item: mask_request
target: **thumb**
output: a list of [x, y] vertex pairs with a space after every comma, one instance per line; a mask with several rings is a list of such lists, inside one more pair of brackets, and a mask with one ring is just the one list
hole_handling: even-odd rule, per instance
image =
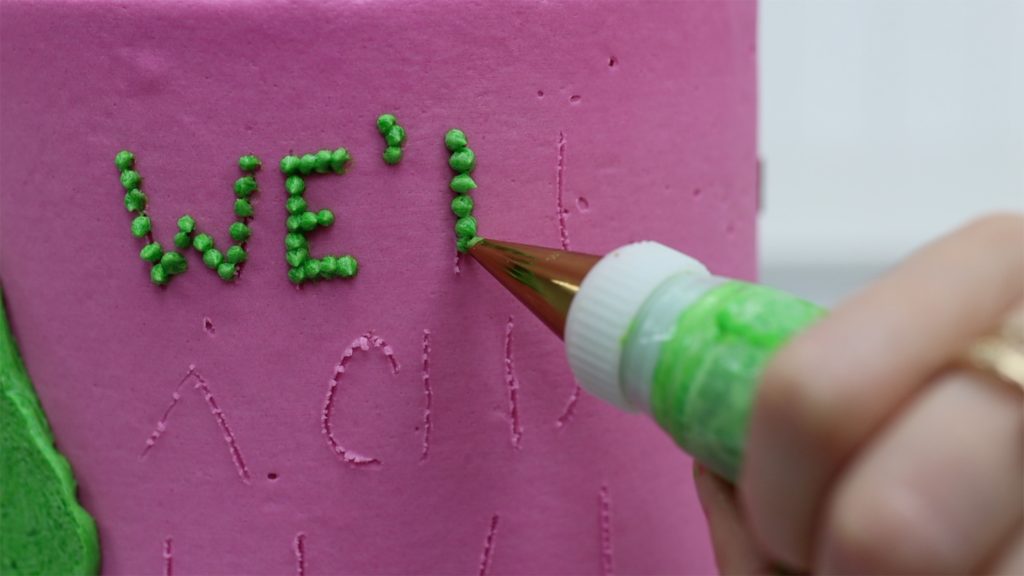
[[724, 575], [735, 574], [771, 574], [772, 572], [767, 562], [760, 556], [744, 521], [736, 499], [735, 489], [725, 481], [697, 462], [694, 462], [694, 478], [698, 496], [707, 519], [717, 565], [720, 573]]

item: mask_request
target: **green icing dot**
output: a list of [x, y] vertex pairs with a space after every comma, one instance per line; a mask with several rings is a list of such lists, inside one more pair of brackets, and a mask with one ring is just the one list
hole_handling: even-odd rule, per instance
[[251, 176], [245, 176], [236, 180], [234, 187], [235, 193], [238, 198], [249, 198], [258, 188], [255, 178]]
[[212, 237], [202, 232], [195, 237], [192, 243], [194, 248], [200, 253], [204, 253], [214, 247], [214, 241]]
[[318, 225], [318, 217], [316, 213], [307, 211], [298, 216], [299, 221], [299, 225], [302, 230], [309, 231], [313, 230]]
[[303, 283], [305, 279], [304, 270], [302, 267], [294, 267], [289, 269], [288, 276], [289, 279], [292, 283], [297, 285]]
[[327, 279], [335, 277], [338, 272], [338, 258], [331, 256], [326, 256], [320, 259], [320, 273], [321, 277]]
[[401, 126], [396, 124], [389, 129], [385, 135], [385, 140], [389, 146], [400, 146], [404, 144], [406, 140], [406, 130]]
[[484, 239], [478, 236], [476, 236], [469, 238], [458, 238], [456, 244], [457, 249], [460, 253], [464, 253], [477, 244], [483, 241]]
[[153, 242], [145, 245], [140, 252], [140, 256], [143, 260], [151, 263], [155, 263], [159, 261], [163, 255], [163, 250], [161, 246], [158, 242]]
[[286, 229], [290, 232], [295, 232], [301, 230], [301, 220], [299, 215], [289, 215], [286, 220]]
[[233, 264], [239, 264], [247, 260], [247, 254], [244, 248], [238, 245], [232, 245], [226, 252], [226, 261]]
[[158, 285], [165, 285], [170, 281], [170, 276], [160, 263], [156, 263], [151, 269], [151, 281]]
[[130, 212], [140, 212], [146, 209], [147, 203], [147, 197], [140, 189], [133, 189], [126, 193], [124, 200], [125, 208]]
[[244, 242], [250, 238], [251, 234], [251, 229], [244, 223], [238, 222], [230, 224], [229, 231], [231, 238], [237, 242]]
[[285, 181], [285, 187], [289, 194], [293, 196], [302, 195], [305, 191], [306, 187], [304, 179], [300, 176], [289, 176]]
[[351, 159], [349, 152], [344, 148], [339, 148], [331, 153], [331, 166], [333, 171], [339, 174], [343, 173], [347, 165]]
[[315, 155], [315, 159], [314, 170], [318, 173], [328, 173], [332, 168], [331, 164], [332, 154], [330, 150], [320, 150]]
[[180, 231], [190, 235], [193, 231], [194, 233], [196, 223], [194, 218], [189, 215], [184, 215], [178, 220], [177, 224]]
[[239, 168], [244, 172], [254, 172], [260, 169], [262, 165], [261, 159], [254, 155], [246, 155], [239, 158]]
[[358, 271], [358, 263], [356, 259], [349, 255], [338, 257], [337, 262], [337, 275], [342, 278], [350, 278], [355, 276]]
[[288, 250], [293, 250], [299, 248], [303, 248], [308, 245], [308, 241], [304, 235], [300, 233], [288, 233], [285, 237], [285, 245]]
[[280, 163], [280, 170], [286, 175], [291, 175], [296, 174], [299, 170], [299, 165], [300, 161], [298, 157], [293, 155], [290, 155], [283, 157]]
[[458, 129], [451, 129], [446, 134], [444, 139], [446, 148], [452, 153], [467, 147], [468, 143], [467, 137], [463, 131]]
[[332, 225], [335, 221], [335, 216], [331, 210], [327, 209], [322, 209], [316, 214], [317, 224], [322, 227], [328, 227]]
[[187, 262], [180, 253], [171, 251], [164, 253], [160, 261], [160, 265], [165, 270], [167, 274], [172, 276], [180, 274], [187, 270]]
[[217, 273], [222, 280], [229, 281], [234, 280], [237, 275], [237, 269], [235, 264], [228, 262], [222, 262], [217, 268]]
[[320, 274], [321, 269], [319, 260], [310, 258], [306, 260], [303, 265], [304, 271], [306, 278], [313, 279], [317, 278]]
[[453, 199], [451, 203], [452, 212], [459, 218], [465, 217], [471, 215], [474, 207], [474, 202], [470, 196], [465, 194], [460, 194]]
[[130, 151], [122, 150], [115, 155], [115, 164], [120, 172], [132, 169], [134, 166], [134, 155]]
[[309, 257], [309, 251], [304, 247], [295, 249], [286, 252], [286, 260], [290, 266], [295, 267], [302, 266]]
[[145, 236], [151, 232], [152, 228], [152, 224], [150, 218], [144, 215], [140, 215], [133, 219], [131, 226], [131, 231], [133, 235], [140, 238]]
[[139, 173], [134, 170], [126, 170], [121, 172], [120, 179], [123, 188], [127, 191], [137, 188], [141, 185], [141, 177]]
[[234, 206], [234, 212], [237, 218], [250, 218], [253, 214], [253, 208], [251, 203], [245, 199], [236, 199]]
[[449, 165], [454, 172], [465, 173], [471, 173], [475, 167], [475, 154], [470, 148], [466, 147], [455, 151], [451, 155], [449, 159]]
[[187, 249], [192, 243], [191, 234], [184, 232], [179, 232], [174, 235], [173, 242], [176, 247], [180, 249]]
[[402, 160], [403, 154], [402, 148], [397, 146], [387, 146], [382, 155], [384, 162], [389, 165], [397, 165]]
[[306, 175], [307, 175], [314, 171], [316, 163], [316, 158], [314, 154], [306, 154], [300, 157], [298, 167], [300, 173]]
[[300, 196], [291, 196], [286, 202], [286, 208], [289, 214], [302, 214], [308, 209], [308, 205], [305, 199]]
[[203, 263], [211, 270], [216, 270], [223, 261], [223, 254], [217, 248], [211, 248], [202, 253]]
[[471, 216], [466, 216], [458, 219], [455, 226], [455, 231], [458, 238], [463, 239], [470, 239], [477, 235], [477, 221], [475, 217]]
[[386, 135], [392, 127], [396, 125], [397, 121], [395, 116], [391, 114], [382, 114], [377, 119], [377, 129], [381, 135]]
[[453, 177], [450, 183], [450, 189], [454, 192], [460, 194], [465, 194], [477, 188], [477, 185], [473, 179], [469, 174], [463, 173]]

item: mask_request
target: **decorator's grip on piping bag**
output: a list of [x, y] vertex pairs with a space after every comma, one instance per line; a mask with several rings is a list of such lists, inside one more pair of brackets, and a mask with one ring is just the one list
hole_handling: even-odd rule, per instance
[[823, 308], [771, 288], [715, 276], [699, 261], [652, 241], [626, 245], [603, 257], [483, 239], [471, 247], [469, 253], [558, 335], [563, 338], [572, 372], [585, 390], [623, 409], [647, 413], [689, 454], [725, 478], [735, 481], [741, 468], [750, 412], [762, 370], [780, 347], [823, 315]]

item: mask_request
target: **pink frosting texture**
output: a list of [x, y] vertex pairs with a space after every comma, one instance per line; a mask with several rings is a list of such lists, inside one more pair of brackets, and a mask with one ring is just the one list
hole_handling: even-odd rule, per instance
[[[384, 0], [380, 1], [6, 0], [0, 4], [0, 202], [0, 272], [15, 334], [61, 448], [75, 468], [83, 504], [98, 520], [105, 574], [535, 573], [709, 573], [714, 565], [687, 458], [643, 416], [620, 414], [585, 394], [577, 399], [559, 341], [470, 260], [455, 275], [445, 130], [463, 128], [478, 157], [476, 211], [484, 236], [600, 253], [636, 239], [653, 239], [689, 252], [720, 274], [751, 279], [755, 270], [755, 3], [745, 2]], [[247, 265], [238, 283], [226, 285], [189, 250], [190, 270], [163, 290], [152, 285], [124, 206], [113, 155], [122, 148], [135, 151], [158, 240], [169, 247], [178, 215], [189, 213], [226, 248], [239, 155], [253, 152], [263, 158]], [[357, 278], [293, 287], [286, 278], [284, 184], [277, 165], [283, 155], [346, 146], [355, 158], [347, 174], [310, 177], [306, 196], [312, 208], [332, 208], [338, 223], [311, 236], [314, 255], [351, 252], [363, 266]], [[385, 166], [375, 117], [393, 112], [410, 135], [401, 165]]]

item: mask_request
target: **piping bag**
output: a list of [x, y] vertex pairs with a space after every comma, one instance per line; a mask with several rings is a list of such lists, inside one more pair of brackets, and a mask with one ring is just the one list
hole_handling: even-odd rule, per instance
[[484, 239], [473, 239], [468, 252], [563, 340], [571, 370], [583, 389], [623, 409], [647, 413], [687, 453], [723, 477], [735, 483], [741, 469], [748, 425], [756, 388], [765, 365], [783, 344], [824, 315], [823, 308], [769, 287], [713, 276], [701, 262], [653, 241], [630, 244], [601, 257], [592, 255]]

